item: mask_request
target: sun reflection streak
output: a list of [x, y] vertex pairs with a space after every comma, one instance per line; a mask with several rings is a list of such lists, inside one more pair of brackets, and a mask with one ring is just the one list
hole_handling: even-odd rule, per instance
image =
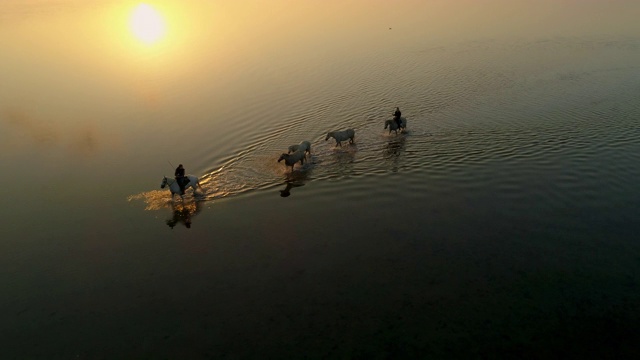
[[138, 200], [142, 200], [146, 205], [145, 210], [159, 210], [171, 207], [171, 203], [172, 201], [170, 193], [165, 190], [153, 190], [138, 194], [129, 196], [128, 201]]
[[[162, 190], [155, 190], [147, 191], [137, 194], [128, 196], [127, 199], [129, 202], [134, 201], [143, 201], [145, 204], [145, 210], [150, 211], [155, 211], [174, 207], [176, 202], [180, 202], [179, 197], [175, 195], [173, 199], [169, 190], [164, 189]], [[201, 188], [195, 196], [191, 192], [187, 192], [183, 200], [187, 201], [191, 201], [192, 198], [198, 202], [207, 201], [224, 198], [232, 194], [230, 191], [222, 189], [218, 187], [213, 187], [211, 183], [208, 179], [204, 178], [200, 180]]]

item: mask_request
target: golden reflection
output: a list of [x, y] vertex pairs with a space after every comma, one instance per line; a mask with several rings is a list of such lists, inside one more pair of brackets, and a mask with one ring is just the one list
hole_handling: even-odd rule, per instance
[[127, 199], [129, 202], [134, 201], [143, 201], [145, 204], [145, 210], [153, 211], [176, 207], [176, 203], [188, 203], [192, 201], [199, 202], [212, 200], [227, 197], [233, 193], [227, 189], [221, 189], [219, 181], [215, 181], [216, 187], [209, 177], [203, 176], [204, 177], [200, 180], [202, 193], [194, 197], [190, 192], [181, 199], [178, 196], [172, 197], [170, 191], [166, 190], [153, 190], [147, 191], [134, 195], [130, 195]]
[[172, 199], [170, 193], [165, 190], [154, 190], [145, 192], [138, 194], [129, 196], [127, 201], [140, 200], [144, 201], [146, 205], [145, 210], [159, 210], [171, 207]]
[[195, 202], [186, 203], [182, 202], [178, 203], [172, 203], [172, 218], [164, 221], [172, 230], [177, 224], [183, 224], [187, 228], [191, 228], [192, 221], [192, 217], [196, 216], [201, 210], [201, 201], [193, 201]]
[[130, 18], [130, 29], [133, 35], [141, 42], [148, 45], [154, 44], [162, 39], [166, 33], [166, 24], [162, 14], [149, 4], [141, 3], [134, 8]]

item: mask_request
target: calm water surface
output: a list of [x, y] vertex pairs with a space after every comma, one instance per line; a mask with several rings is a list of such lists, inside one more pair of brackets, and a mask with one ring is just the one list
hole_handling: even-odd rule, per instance
[[[0, 157], [5, 170], [2, 192], [0, 335], [4, 358], [363, 358], [521, 358], [638, 356], [640, 309], [639, 177], [640, 173], [640, 4], [636, 1], [363, 1], [201, 1], [177, 2], [8, 0], [0, 4]], [[202, 181], [202, 193], [175, 201], [158, 185], [180, 162]], [[276, 160], [288, 147], [306, 139], [313, 144], [309, 161], [290, 170]], [[382, 129], [397, 105], [408, 119], [408, 130], [397, 135]], [[326, 132], [355, 128], [355, 143], [336, 147]]]

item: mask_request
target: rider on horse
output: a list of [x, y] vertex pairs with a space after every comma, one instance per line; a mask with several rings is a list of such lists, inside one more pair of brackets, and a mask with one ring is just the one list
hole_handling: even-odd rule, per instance
[[175, 171], [175, 178], [179, 186], [181, 191], [181, 195], [184, 195], [184, 192], [186, 184], [189, 180], [185, 177], [185, 170], [182, 164], [179, 164]]
[[396, 107], [396, 109], [393, 115], [399, 129], [401, 126], [401, 112], [399, 109], [399, 107]]

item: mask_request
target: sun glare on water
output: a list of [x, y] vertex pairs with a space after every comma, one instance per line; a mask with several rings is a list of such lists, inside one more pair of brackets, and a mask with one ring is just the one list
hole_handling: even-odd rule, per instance
[[137, 39], [145, 44], [150, 45], [155, 43], [162, 39], [166, 32], [166, 24], [161, 14], [153, 7], [147, 4], [141, 3], [135, 7], [131, 15], [130, 22], [130, 28], [133, 34]]

